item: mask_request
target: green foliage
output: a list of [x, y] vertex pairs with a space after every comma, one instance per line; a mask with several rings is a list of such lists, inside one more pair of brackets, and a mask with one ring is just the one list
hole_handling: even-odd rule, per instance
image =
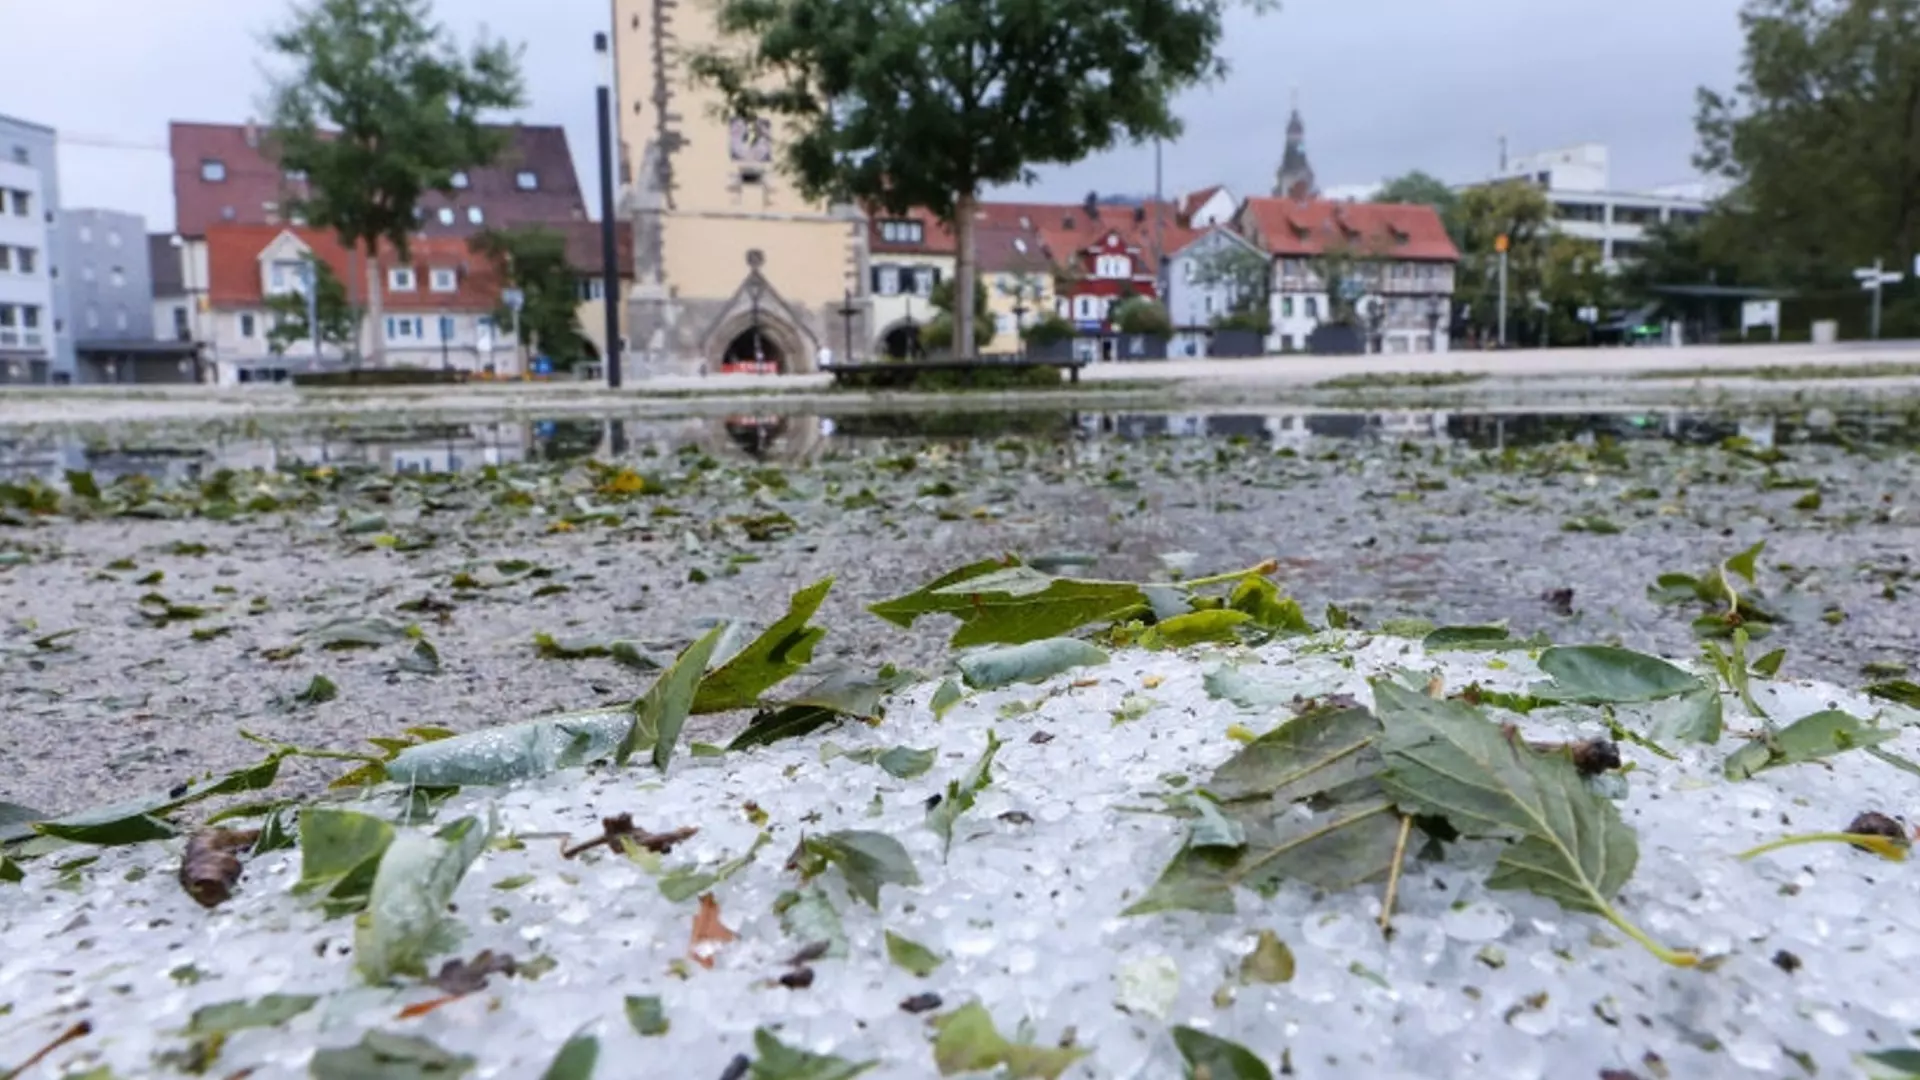
[[1229, 295], [1229, 311], [1214, 325], [1219, 326], [1228, 318], [1259, 314], [1262, 324], [1260, 328], [1265, 333], [1272, 261], [1268, 255], [1244, 243], [1214, 241], [1211, 249], [1194, 260], [1193, 284], [1205, 288], [1225, 284]]
[[[320, 344], [346, 348], [356, 343], [357, 313], [349, 301], [347, 289], [328, 264], [309, 255], [304, 260], [314, 274], [314, 307]], [[274, 356], [283, 355], [294, 343], [309, 340], [312, 336], [308, 326], [308, 303], [304, 293], [282, 293], [268, 297], [265, 303], [270, 327], [265, 337]]]
[[1704, 88], [1698, 92], [1699, 166], [1737, 184], [1724, 205], [1748, 223], [1742, 231], [1742, 266], [1752, 283], [1798, 286], [1847, 285], [1851, 270], [1885, 256], [1895, 268], [1907, 265], [1920, 247], [1920, 187], [1912, 164], [1920, 148], [1920, 131], [1913, 123], [1914, 102], [1920, 94], [1920, 0], [1859, 0], [1847, 3], [1816, 3], [1809, 0], [1749, 0], [1740, 16], [1745, 42], [1739, 82], [1730, 94]]
[[1164, 306], [1157, 302], [1143, 297], [1132, 297], [1115, 306], [1110, 315], [1111, 321], [1121, 333], [1160, 336], [1169, 336], [1173, 329], [1171, 319]]
[[[505, 147], [506, 135], [483, 125], [482, 115], [525, 103], [516, 50], [483, 40], [464, 56], [451, 44], [444, 28], [432, 22], [429, 0], [312, 0], [268, 40], [272, 51], [289, 69], [271, 86], [272, 150], [281, 169], [306, 174], [308, 191], [285, 210], [300, 213], [316, 227], [333, 229], [345, 246], [366, 251], [369, 279], [378, 281], [378, 252], [383, 241], [404, 257], [417, 226], [416, 208], [427, 191], [452, 192], [454, 173], [490, 164]], [[381, 318], [381, 289], [370, 289], [370, 316], [377, 327]]]
[[1022, 329], [1022, 335], [1027, 345], [1042, 347], [1069, 340], [1074, 336], [1074, 327], [1069, 321], [1054, 313], [1048, 313]]
[[[743, 49], [697, 51], [689, 58], [693, 77], [718, 89], [731, 114], [784, 118], [795, 136], [782, 150], [783, 163], [808, 197], [876, 205], [896, 214], [923, 207], [954, 228], [958, 244], [955, 281], [965, 291], [976, 281], [973, 208], [982, 190], [1024, 181], [1038, 165], [1078, 161], [1124, 140], [1176, 137], [1182, 126], [1171, 105], [1177, 92], [1225, 74], [1219, 51], [1226, 0], [1149, 0], [1116, 6], [1103, 0], [978, 0], [930, 5], [913, 0], [719, 0], [717, 18], [721, 31], [747, 43]], [[973, 339], [974, 312], [957, 312], [955, 338]]]
[[577, 274], [567, 261], [565, 237], [549, 228], [530, 227], [482, 232], [471, 239], [469, 248], [492, 263], [505, 285], [522, 290], [525, 302], [517, 318], [503, 303], [493, 314], [496, 326], [515, 334], [520, 344], [536, 348], [550, 359], [558, 370], [566, 370], [587, 357], [587, 343], [577, 319]]
[[1487, 337], [1496, 333], [1499, 305], [1497, 236], [1508, 236], [1508, 340], [1538, 340], [1538, 330], [1526, 336], [1523, 327], [1534, 319], [1526, 298], [1529, 293], [1541, 291], [1547, 277], [1553, 243], [1553, 209], [1542, 190], [1529, 182], [1512, 181], [1471, 188], [1461, 195], [1457, 209], [1462, 258], [1456, 277], [1455, 302], [1470, 305], [1470, 320]]

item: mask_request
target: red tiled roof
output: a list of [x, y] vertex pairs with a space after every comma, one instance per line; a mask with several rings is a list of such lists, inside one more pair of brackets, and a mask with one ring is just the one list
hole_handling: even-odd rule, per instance
[[1348, 245], [1358, 254], [1408, 260], [1457, 261], [1460, 257], [1437, 213], [1431, 206], [1340, 202], [1325, 200], [1300, 201], [1282, 197], [1253, 197], [1246, 199], [1236, 219], [1243, 232], [1275, 256], [1308, 257], [1325, 254], [1329, 246]]
[[1075, 262], [1077, 254], [1100, 242], [1110, 231], [1137, 249], [1149, 274], [1153, 272], [1154, 223], [1156, 216], [1161, 220], [1160, 245], [1162, 252], [1173, 252], [1189, 241], [1194, 231], [1180, 224], [1180, 217], [1171, 201], [1149, 202], [1137, 207], [1130, 204], [1099, 204], [1097, 216], [1089, 217], [1083, 204], [1058, 204], [1014, 202], [981, 203], [979, 221], [986, 226], [1027, 231], [1040, 235], [1054, 264]]
[[1181, 199], [1179, 205], [1179, 216], [1183, 219], [1190, 219], [1193, 214], [1197, 213], [1206, 202], [1216, 194], [1225, 190], [1224, 185], [1213, 185], [1188, 194]]
[[[469, 171], [469, 187], [449, 193], [427, 192], [420, 201], [422, 234], [464, 236], [486, 229], [537, 223], [557, 224], [588, 219], [563, 128], [555, 126], [496, 125], [509, 136], [509, 145], [494, 165]], [[195, 238], [220, 225], [272, 225], [284, 220], [283, 207], [288, 195], [304, 195], [305, 182], [287, 180], [271, 158], [266, 129], [250, 125], [173, 122], [169, 131], [175, 206], [175, 231]], [[223, 180], [206, 180], [201, 173], [206, 162], [218, 162], [225, 172]], [[519, 189], [517, 177], [521, 171], [533, 172], [538, 186], [532, 192]], [[482, 221], [472, 221], [470, 210], [479, 208]], [[441, 210], [450, 210], [450, 221], [442, 221]]]
[[1043, 238], [1035, 231], [981, 224], [975, 228], [975, 252], [981, 273], [996, 274], [1044, 273], [1052, 270], [1053, 262], [1045, 252]]
[[[207, 230], [210, 303], [217, 308], [255, 308], [265, 302], [260, 255], [284, 233], [293, 233], [345, 284], [353, 303], [363, 303], [366, 293], [364, 263], [359, 257], [351, 261], [333, 232], [287, 226], [257, 225], [219, 225]], [[383, 290], [383, 307], [389, 312], [490, 311], [498, 306], [502, 283], [490, 260], [471, 251], [466, 237], [420, 237], [411, 244], [411, 261], [416, 273], [416, 289], [408, 291]], [[430, 269], [451, 268], [459, 272], [454, 292], [433, 292], [430, 287]], [[390, 249], [380, 258], [382, 285], [388, 280], [385, 271], [399, 265]]]
[[[568, 264], [581, 274], [599, 276], [603, 271], [603, 246], [599, 222], [580, 221], [549, 226], [565, 235]], [[634, 271], [631, 222], [625, 220], [616, 222], [616, 260], [621, 277], [632, 277]]]

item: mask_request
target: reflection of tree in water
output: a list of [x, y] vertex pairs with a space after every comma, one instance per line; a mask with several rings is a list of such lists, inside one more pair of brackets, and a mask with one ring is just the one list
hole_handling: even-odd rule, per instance
[[575, 459], [598, 454], [605, 432], [605, 422], [600, 420], [550, 420], [537, 422], [533, 425], [532, 456], [538, 459], [554, 461]]

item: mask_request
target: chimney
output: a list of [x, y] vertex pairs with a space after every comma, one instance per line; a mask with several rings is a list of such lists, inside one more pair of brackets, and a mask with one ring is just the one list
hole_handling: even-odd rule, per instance
[[251, 149], [257, 149], [259, 145], [259, 133], [257, 125], [250, 116], [244, 127], [244, 134], [246, 145]]

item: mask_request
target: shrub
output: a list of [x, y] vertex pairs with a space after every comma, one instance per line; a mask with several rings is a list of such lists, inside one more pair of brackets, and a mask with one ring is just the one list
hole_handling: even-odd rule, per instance
[[469, 374], [463, 371], [428, 368], [395, 367], [391, 368], [367, 368], [336, 371], [294, 373], [290, 379], [296, 387], [323, 389], [328, 388], [383, 387], [421, 385], [442, 385], [468, 382]]
[[1071, 339], [1074, 335], [1074, 328], [1070, 322], [1056, 314], [1050, 313], [1024, 328], [1022, 332], [1023, 338], [1028, 345], [1043, 347]]
[[1172, 332], [1171, 320], [1165, 308], [1158, 303], [1142, 298], [1136, 297], [1124, 301], [1115, 307], [1109, 317], [1120, 333], [1157, 336], [1169, 336]]

